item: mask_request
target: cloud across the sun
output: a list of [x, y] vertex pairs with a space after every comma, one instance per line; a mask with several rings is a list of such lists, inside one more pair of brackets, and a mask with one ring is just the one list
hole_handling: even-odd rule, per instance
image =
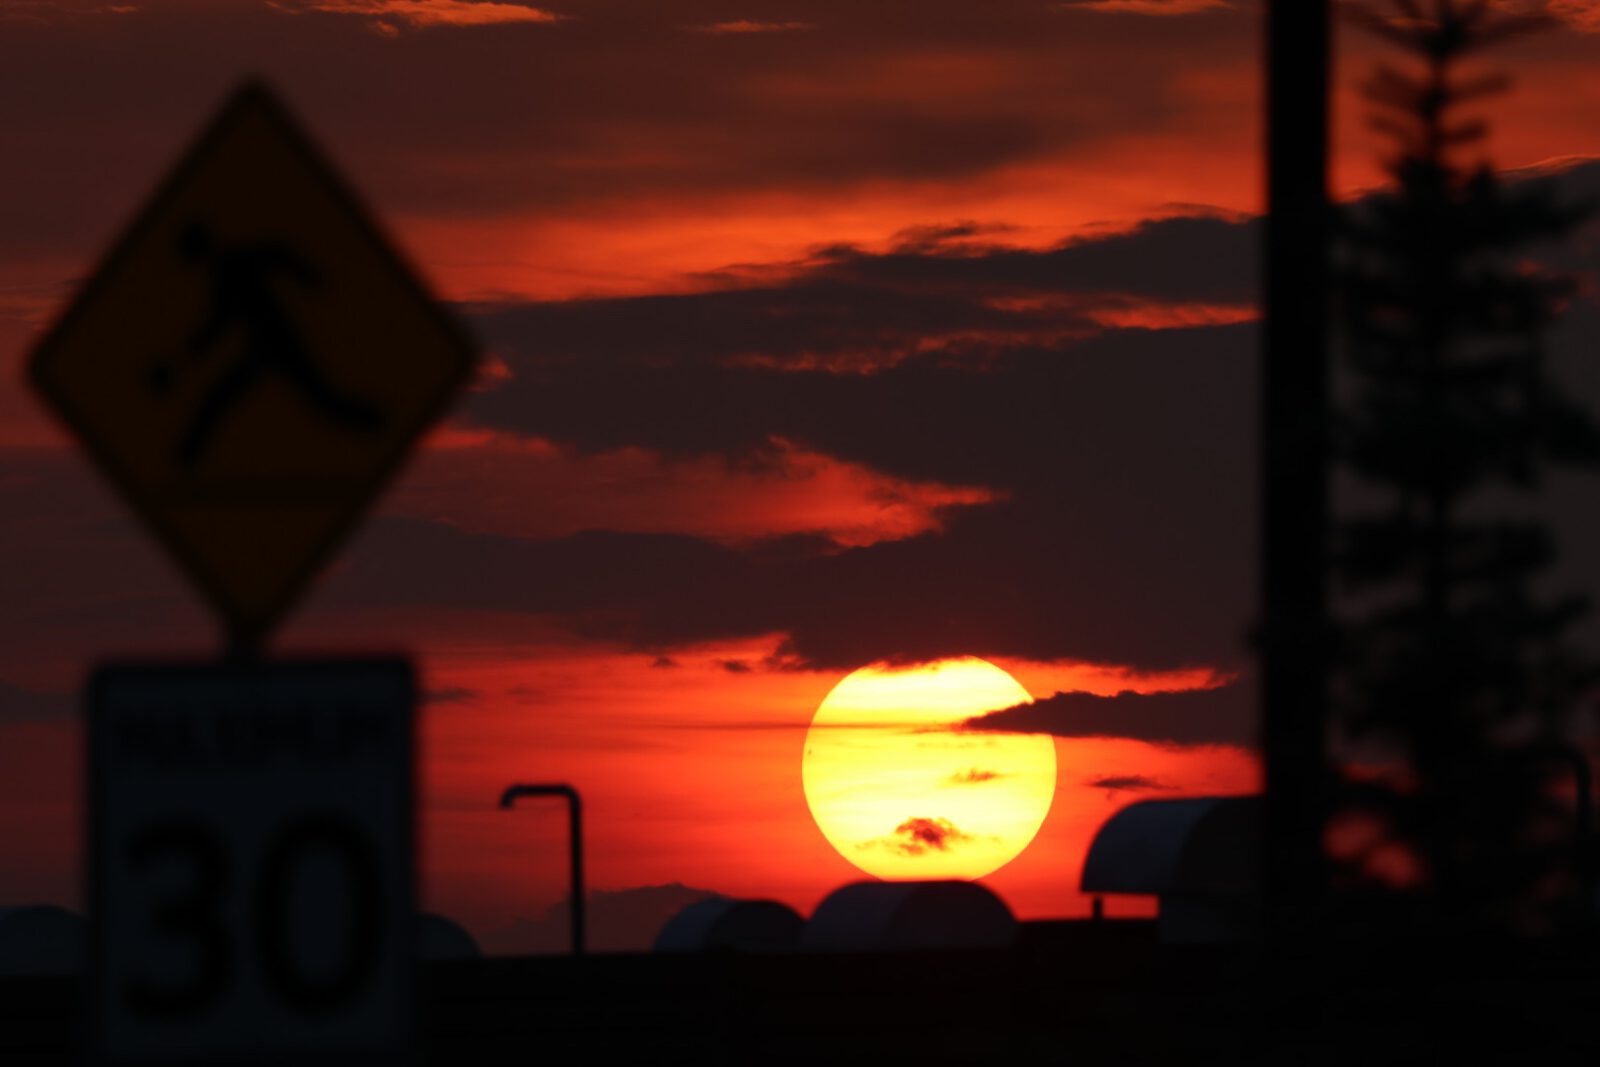
[[932, 852], [946, 853], [973, 839], [972, 835], [961, 830], [948, 819], [940, 817], [912, 817], [899, 824], [890, 835], [858, 844], [857, 848], [886, 848], [905, 857], [919, 857]]
[[1139, 774], [1100, 775], [1085, 782], [1091, 788], [1106, 790], [1109, 795], [1123, 792], [1169, 791], [1172, 787], [1155, 778]]

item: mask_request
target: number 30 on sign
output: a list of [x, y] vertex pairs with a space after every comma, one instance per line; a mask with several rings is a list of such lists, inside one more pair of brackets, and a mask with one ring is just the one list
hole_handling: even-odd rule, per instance
[[244, 665], [112, 666], [97, 673], [91, 692], [91, 890], [96, 920], [92, 941], [101, 1058], [170, 1063], [252, 1055], [338, 1051], [342, 1061], [403, 1059], [412, 1042], [412, 857], [410, 852], [413, 676], [403, 659]]

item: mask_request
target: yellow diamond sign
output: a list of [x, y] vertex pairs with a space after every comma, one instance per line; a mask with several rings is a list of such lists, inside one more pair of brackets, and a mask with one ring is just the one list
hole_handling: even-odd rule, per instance
[[222, 615], [236, 643], [253, 644], [269, 631], [470, 374], [475, 348], [455, 320], [433, 300], [376, 229], [348, 189], [269, 91], [253, 84], [236, 93], [157, 192], [35, 352], [29, 365], [34, 384]]

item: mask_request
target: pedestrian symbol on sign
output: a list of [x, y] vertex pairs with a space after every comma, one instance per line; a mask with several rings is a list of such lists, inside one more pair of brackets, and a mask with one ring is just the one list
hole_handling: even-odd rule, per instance
[[[205, 222], [192, 221], [181, 230], [179, 252], [186, 264], [211, 275], [208, 313], [179, 357], [187, 366], [213, 356], [235, 331], [243, 335], [229, 365], [210, 386], [179, 440], [176, 459], [185, 468], [198, 463], [229, 414], [266, 376], [276, 374], [312, 408], [333, 423], [355, 431], [372, 432], [382, 427], [382, 414], [375, 405], [330, 383], [278, 289], [285, 281], [313, 291], [323, 283], [318, 271], [292, 247], [276, 243], [221, 245]], [[151, 378], [159, 390], [170, 388], [180, 368], [175, 361], [158, 364]]]

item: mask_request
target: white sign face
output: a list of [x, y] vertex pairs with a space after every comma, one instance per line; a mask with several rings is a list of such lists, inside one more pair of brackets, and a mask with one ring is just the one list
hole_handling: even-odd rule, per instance
[[403, 659], [245, 665], [131, 665], [102, 668], [93, 679], [89, 709], [90, 761], [91, 997], [94, 1051], [102, 1060], [174, 1063], [244, 1059], [390, 1061], [406, 1058], [414, 1039], [412, 794], [414, 679]]

